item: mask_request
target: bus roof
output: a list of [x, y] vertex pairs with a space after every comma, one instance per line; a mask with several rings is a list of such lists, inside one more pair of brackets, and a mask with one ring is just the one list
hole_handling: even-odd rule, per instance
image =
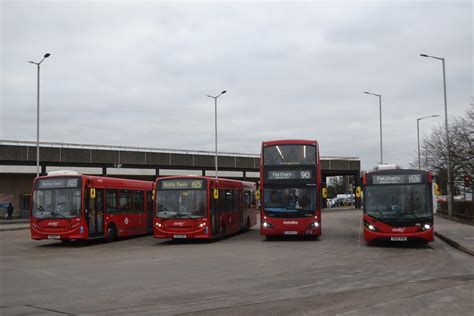
[[315, 140], [292, 139], [287, 139], [285, 140], [281, 140], [263, 141], [262, 144], [263, 146], [267, 146], [278, 145], [288, 144], [292, 145], [293, 144], [314, 145], [318, 145], [318, 142]]
[[[215, 183], [216, 179], [215, 177], [205, 176], [193, 176], [190, 175], [186, 176], [171, 176], [161, 177], [156, 180], [156, 182], [166, 179], [203, 179], [211, 181], [211, 184]], [[253, 182], [237, 180], [222, 178], [217, 178], [218, 183], [223, 184], [244, 184], [248, 186], [249, 185], [255, 185], [255, 183]]]

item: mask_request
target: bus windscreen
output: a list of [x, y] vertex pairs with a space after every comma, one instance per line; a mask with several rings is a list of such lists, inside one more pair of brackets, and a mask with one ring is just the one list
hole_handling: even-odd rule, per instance
[[263, 148], [264, 165], [278, 166], [279, 165], [316, 165], [316, 147], [312, 145], [294, 144], [296, 145], [290, 144], [292, 145], [277, 145], [267, 146]]
[[164, 179], [159, 182], [156, 199], [157, 200], [156, 209], [156, 216], [162, 218], [200, 218], [206, 216], [207, 193], [205, 180], [197, 179]]
[[81, 216], [81, 182], [80, 178], [73, 178], [61, 177], [63, 178], [40, 179], [37, 183], [33, 195], [33, 217], [44, 219], [47, 218], [69, 218]]
[[376, 218], [387, 218], [391, 217], [404, 218], [415, 218], [430, 217], [432, 212], [430, 200], [430, 193], [427, 185], [419, 184], [414, 185], [377, 185], [367, 186], [365, 190], [366, 208], [366, 213]]

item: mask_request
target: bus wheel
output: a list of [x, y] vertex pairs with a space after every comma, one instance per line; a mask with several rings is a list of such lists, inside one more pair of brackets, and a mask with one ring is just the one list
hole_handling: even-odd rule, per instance
[[117, 236], [116, 229], [114, 225], [112, 224], [108, 227], [107, 231], [107, 235], [106, 240], [107, 242], [111, 242], [115, 240]]

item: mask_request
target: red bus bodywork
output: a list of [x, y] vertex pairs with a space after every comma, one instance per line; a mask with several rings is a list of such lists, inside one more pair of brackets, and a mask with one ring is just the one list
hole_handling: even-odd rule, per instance
[[[240, 232], [249, 229], [256, 224], [256, 205], [255, 194], [256, 186], [254, 183], [225, 179], [217, 179], [209, 177], [187, 176], [174, 176], [161, 178], [156, 180], [155, 208], [155, 212], [153, 229], [155, 238], [178, 239], [207, 239], [220, 238]], [[205, 198], [205, 204], [201, 213], [192, 219], [187, 216], [176, 214], [168, 218], [161, 215], [160, 208], [161, 200], [165, 192], [161, 188], [161, 182], [172, 181], [197, 181], [203, 182], [203, 194]], [[173, 189], [172, 191], [181, 194], [189, 189]], [[214, 191], [218, 190], [218, 198], [215, 200]], [[170, 212], [177, 213], [177, 209], [171, 209]]]
[[[31, 238], [36, 240], [49, 239], [67, 241], [74, 239], [87, 239], [106, 238], [109, 242], [118, 237], [147, 234], [152, 232], [152, 219], [153, 209], [152, 196], [153, 182], [95, 176], [89, 176], [69, 173], [38, 177], [34, 180], [30, 222]], [[70, 216], [60, 212], [60, 195], [66, 196], [69, 188], [60, 187], [64, 181], [72, 181], [79, 184], [75, 188], [77, 196], [77, 207], [75, 215]], [[47, 203], [53, 201], [49, 206], [45, 206], [46, 210], [40, 211], [41, 203]], [[38, 189], [39, 182], [47, 184], [44, 189]], [[91, 191], [96, 191], [93, 197]]]
[[[267, 141], [262, 143], [262, 147], [260, 161], [260, 185], [261, 207], [260, 217], [261, 221], [260, 228], [260, 234], [268, 238], [279, 236], [295, 235], [300, 236], [312, 236], [316, 237], [320, 236], [322, 232], [321, 221], [321, 178], [319, 146], [317, 140], [277, 140], [275, 141]], [[305, 214], [304, 216], [296, 214], [289, 216], [289, 214], [280, 216], [276, 213], [270, 215], [265, 204], [265, 189], [269, 186], [265, 179], [265, 174], [275, 167], [265, 165], [264, 149], [268, 146], [283, 146], [285, 145], [303, 145], [315, 147], [315, 158], [312, 165], [289, 166], [283, 169], [291, 172], [309, 168], [313, 170], [314, 174], [307, 182], [303, 183], [290, 180], [280, 180], [280, 184], [273, 181], [274, 186], [292, 187], [299, 186], [306, 186], [314, 189], [315, 199], [315, 207], [310, 211], [311, 215]]]
[[[364, 226], [364, 240], [368, 242], [381, 241], [415, 241], [430, 242], [434, 240], [433, 214], [432, 181], [432, 176], [429, 171], [402, 169], [388, 169], [368, 172], [363, 176], [364, 198], [364, 212], [363, 216]], [[380, 216], [375, 213], [377, 207], [372, 204], [381, 204], [380, 202], [374, 203], [370, 202], [372, 198], [367, 189], [389, 185], [394, 186], [412, 186], [413, 184], [402, 183], [400, 184], [374, 184], [372, 178], [375, 176], [395, 177], [408, 177], [409, 175], [419, 177], [420, 182], [416, 183], [419, 187], [424, 188], [422, 192], [426, 195], [423, 216], [414, 214], [410, 216], [404, 214], [410, 214], [409, 210], [399, 210], [398, 215], [394, 214], [389, 216], [381, 211]], [[383, 192], [387, 201], [390, 197], [388, 192]], [[399, 208], [393, 205], [393, 209]], [[396, 204], [394, 201], [389, 203]]]

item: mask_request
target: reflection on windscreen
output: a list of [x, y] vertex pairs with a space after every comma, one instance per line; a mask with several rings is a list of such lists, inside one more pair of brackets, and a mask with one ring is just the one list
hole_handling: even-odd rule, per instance
[[81, 207], [81, 189], [65, 189], [42, 189], [34, 191], [33, 202], [33, 216], [37, 218], [67, 218], [76, 217], [81, 215], [80, 207]]
[[264, 188], [264, 206], [266, 211], [281, 212], [311, 211], [315, 209], [316, 201], [315, 188], [288, 188], [282, 189]]
[[366, 211], [369, 215], [378, 216], [403, 216], [410, 217], [429, 216], [431, 212], [431, 205], [427, 202], [430, 201], [429, 196], [428, 187], [425, 185], [386, 185], [382, 186], [370, 186], [366, 187], [364, 199], [366, 199]]
[[161, 218], [195, 218], [204, 217], [206, 214], [206, 190], [157, 190], [157, 216]]
[[270, 146], [264, 147], [264, 165], [314, 165], [316, 160], [315, 155], [315, 146], [309, 145], [278, 145], [274, 146]]

